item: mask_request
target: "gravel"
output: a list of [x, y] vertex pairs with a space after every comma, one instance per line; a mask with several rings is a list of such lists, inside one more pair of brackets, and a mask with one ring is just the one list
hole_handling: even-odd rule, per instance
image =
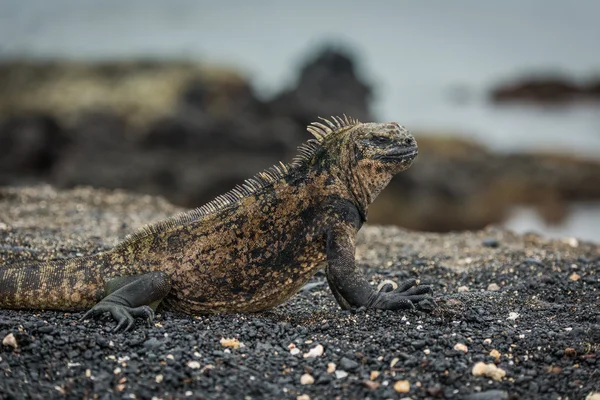
[[[0, 340], [8, 339], [0, 348], [0, 398], [50, 399], [54, 398], [141, 399], [197, 398], [216, 399], [288, 398], [293, 399], [345, 398], [396, 399], [400, 398], [507, 399], [584, 399], [600, 391], [600, 246], [571, 239], [549, 240], [532, 234], [521, 236], [495, 227], [476, 232], [441, 234], [410, 232], [403, 229], [366, 226], [358, 239], [357, 260], [374, 284], [384, 279], [399, 280], [418, 276], [423, 283], [434, 285], [438, 307], [431, 313], [416, 311], [397, 312], [361, 309], [344, 311], [337, 306], [321, 272], [316, 275], [307, 288], [283, 305], [264, 313], [190, 316], [160, 311], [152, 328], [140, 322], [130, 333], [111, 333], [113, 320], [77, 322], [84, 313], [0, 310]], [[126, 193], [83, 188], [58, 192], [48, 187], [0, 190], [0, 265], [16, 261], [85, 254], [108, 248], [138, 225], [180, 210], [159, 199]], [[473, 376], [473, 367], [481, 361], [490, 375]], [[302, 356], [320, 345], [324, 352], [314, 357]], [[500, 290], [488, 291], [489, 284], [496, 284]]]

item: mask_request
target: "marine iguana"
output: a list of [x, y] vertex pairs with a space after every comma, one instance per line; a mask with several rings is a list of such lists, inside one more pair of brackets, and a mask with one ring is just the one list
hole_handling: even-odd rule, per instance
[[201, 207], [143, 227], [106, 252], [69, 259], [0, 267], [0, 308], [74, 310], [89, 309], [82, 319], [109, 312], [117, 322], [115, 330], [129, 330], [137, 317], [152, 321], [159, 302], [166, 309], [190, 314], [224, 312], [254, 312], [272, 308], [290, 298], [321, 268], [325, 268], [327, 280], [335, 298], [342, 308], [365, 307], [395, 310], [413, 308], [415, 303], [428, 303], [432, 291], [429, 286], [417, 286], [414, 279], [402, 283], [395, 290], [389, 283], [378, 291], [371, 286], [355, 263], [355, 236], [367, 218], [367, 208], [395, 174], [408, 168], [418, 153], [416, 142], [406, 129], [396, 123], [362, 123], [345, 115], [312, 123], [307, 128], [314, 137], [298, 147], [299, 155], [289, 164], [281, 163], [262, 172]]

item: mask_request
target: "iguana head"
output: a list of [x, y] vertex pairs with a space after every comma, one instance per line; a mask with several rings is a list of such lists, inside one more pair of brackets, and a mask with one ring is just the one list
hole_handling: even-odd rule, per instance
[[363, 210], [366, 215], [366, 208], [389, 182], [395, 174], [409, 168], [418, 153], [417, 143], [407, 130], [396, 122], [384, 123], [361, 123], [351, 118], [332, 117], [334, 122], [324, 119], [322, 123], [314, 123], [307, 129], [317, 138], [325, 152], [323, 161], [327, 162], [331, 171], [338, 170], [341, 178], [346, 184]]

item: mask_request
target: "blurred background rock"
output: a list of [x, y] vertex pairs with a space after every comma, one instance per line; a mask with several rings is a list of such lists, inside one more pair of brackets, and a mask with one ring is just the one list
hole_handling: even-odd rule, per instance
[[600, 241], [600, 54], [597, 50], [599, 2], [583, 0], [574, 3], [546, 0], [396, 2], [382, 0], [368, 3], [307, 0], [300, 2], [230, 0], [225, 2], [148, 0], [23, 2], [19, 0], [0, 0], [0, 185], [25, 185], [45, 181], [62, 188], [83, 185], [126, 189], [165, 196], [175, 204], [195, 208], [278, 160], [291, 160], [297, 145], [310, 137], [304, 127], [318, 116], [347, 114], [365, 121], [399, 121], [417, 136], [421, 155], [410, 170], [396, 177], [371, 208], [369, 222], [401, 225], [413, 229], [439, 231], [481, 228], [489, 224], [502, 224], [518, 231], [536, 230], [551, 236], [572, 236]]

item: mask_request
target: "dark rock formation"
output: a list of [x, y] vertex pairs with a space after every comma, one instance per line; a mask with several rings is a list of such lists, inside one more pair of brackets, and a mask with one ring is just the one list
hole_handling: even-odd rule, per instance
[[[373, 120], [370, 109], [371, 89], [358, 74], [352, 57], [339, 50], [325, 49], [312, 58], [301, 68], [296, 84], [269, 100], [260, 99], [254, 92], [251, 84], [237, 73], [221, 68], [209, 68], [187, 63], [128, 62], [91, 65], [52, 62], [0, 64], [0, 152], [0, 186], [45, 181], [62, 188], [83, 185], [108, 188], [125, 188], [140, 192], [166, 196], [171, 201], [186, 208], [199, 206], [279, 160], [288, 161], [296, 154], [296, 146], [311, 137], [304, 128], [318, 116], [347, 114], [365, 121]], [[561, 219], [568, 201], [600, 199], [600, 163], [531, 154], [497, 155], [474, 143], [444, 138], [417, 137], [420, 148], [420, 157], [411, 169], [395, 178], [370, 210], [370, 223], [393, 223], [417, 229], [441, 231], [482, 227], [501, 220], [513, 204], [524, 203], [537, 205], [549, 220]], [[566, 93], [568, 87], [548, 83], [542, 93]]]
[[503, 103], [522, 102], [540, 105], [561, 105], [590, 100], [596, 101], [600, 101], [600, 83], [597, 79], [584, 83], [578, 83], [568, 78], [559, 76], [553, 77], [548, 77], [526, 78], [510, 83], [501, 84], [491, 90], [490, 96], [491, 100], [496, 103]]

